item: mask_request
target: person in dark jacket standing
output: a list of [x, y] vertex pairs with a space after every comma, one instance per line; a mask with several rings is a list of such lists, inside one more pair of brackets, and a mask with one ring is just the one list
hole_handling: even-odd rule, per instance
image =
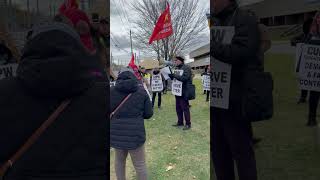
[[[205, 72], [200, 75], [203, 76], [203, 88], [207, 88], [206, 85], [206, 81], [205, 83], [206, 79], [205, 79], [207, 75], [209, 79], [211, 76], [211, 68], [210, 64], [207, 68], [206, 66]], [[208, 90], [209, 89], [205, 90], [204, 89], [204, 94], [206, 94], [206, 102], [209, 102], [210, 93], [210, 89]], [[209, 84], [210, 86], [210, 83]]]
[[[182, 86], [178, 87], [177, 90], [181, 92], [177, 92], [181, 94], [179, 95], [175, 95], [176, 101], [176, 109], [178, 120], [178, 122], [172, 126], [180, 127], [185, 125], [183, 120], [184, 118], [186, 123], [184, 129], [182, 130], [187, 130], [191, 128], [191, 119], [189, 103], [187, 95], [189, 89], [188, 88], [188, 84], [192, 84], [192, 75], [191, 68], [188, 66], [184, 64], [184, 58], [177, 56], [174, 61], [176, 66], [178, 70], [182, 72], [182, 74], [169, 74], [169, 76], [172, 80], [174, 79], [178, 81], [182, 82]], [[175, 89], [172, 89], [172, 90], [174, 94]]]
[[[215, 25], [211, 30], [211, 41], [210, 45], [211, 63], [213, 75], [211, 87], [211, 118], [211, 151], [217, 180], [235, 180], [234, 161], [237, 167], [239, 180], [257, 180], [257, 174], [255, 158], [250, 131], [251, 121], [245, 118], [242, 111], [242, 102], [243, 92], [242, 88], [244, 84], [244, 74], [250, 66], [250, 68], [260, 65], [258, 54], [260, 45], [259, 33], [256, 19], [250, 15], [245, 11], [240, 10], [235, 0], [213, 0], [214, 17]], [[215, 87], [219, 85], [214, 83], [219, 80], [220, 84], [230, 82], [229, 94], [226, 94], [230, 99], [218, 93], [225, 87]], [[228, 72], [223, 78], [219, 78], [217, 74], [221, 72]], [[221, 37], [221, 29], [225, 30], [227, 36]], [[217, 98], [223, 98], [222, 104], [217, 104]], [[220, 66], [226, 69], [215, 69], [218, 62]], [[229, 71], [231, 72], [230, 81], [226, 81], [226, 76], [230, 75]], [[226, 107], [225, 103], [228, 103], [228, 107]]]
[[145, 159], [145, 147], [146, 135], [144, 123], [144, 119], [152, 118], [153, 112], [150, 99], [143, 87], [139, 86], [138, 80], [135, 76], [133, 72], [128, 69], [121, 72], [118, 77], [115, 86], [110, 89], [110, 95], [111, 99], [110, 108], [112, 112], [116, 109], [123, 100], [130, 94], [132, 94], [127, 101], [124, 102], [117, 112], [115, 112], [114, 117], [110, 121], [110, 143], [111, 147], [115, 148], [115, 171], [118, 180], [125, 180], [126, 174], [125, 176], [126, 159], [129, 152], [136, 171], [138, 180], [147, 180], [147, 171]]
[[108, 88], [106, 83], [97, 83], [90, 72], [99, 61], [88, 54], [81, 42], [79, 35], [70, 26], [60, 23], [54, 23], [50, 25], [45, 25], [35, 29], [26, 45], [17, 70], [17, 77], [0, 81], [0, 142], [1, 146], [0, 155], [0, 166], [14, 154], [61, 103], [64, 99], [71, 99], [71, 103], [28, 150], [12, 167], [4, 179], [8, 180], [100, 180], [108, 178], [107, 168], [108, 154], [105, 149], [108, 145], [108, 135], [109, 125], [106, 121]]
[[[205, 67], [204, 72], [203, 73], [201, 73], [202, 79], [204, 75], [208, 75], [208, 67]], [[207, 93], [207, 90], [203, 90], [203, 93], [204, 95]], [[203, 81], [203, 80], [202, 80]], [[203, 82], [202, 82], [203, 83]]]

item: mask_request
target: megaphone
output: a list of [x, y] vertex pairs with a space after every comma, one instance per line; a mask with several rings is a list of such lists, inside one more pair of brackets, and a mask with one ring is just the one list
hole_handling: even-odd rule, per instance
[[175, 64], [171, 61], [167, 61], [165, 59], [163, 64], [166, 66], [174, 66]]

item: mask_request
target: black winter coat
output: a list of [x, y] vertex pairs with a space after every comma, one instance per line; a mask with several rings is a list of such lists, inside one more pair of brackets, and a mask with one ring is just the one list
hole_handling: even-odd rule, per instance
[[94, 78], [90, 72], [94, 65], [93, 61], [100, 61], [91, 58], [86, 53], [76, 32], [65, 25], [55, 24], [44, 28], [43, 32], [36, 33], [26, 45], [18, 68], [17, 77], [0, 81], [0, 165], [10, 158], [31, 135], [49, 116], [59, 105], [63, 99], [72, 98], [71, 103], [37, 141], [13, 166], [5, 180], [90, 180], [107, 180], [108, 142], [108, 124], [106, 120], [107, 108], [107, 83], [94, 83]]
[[[240, 105], [242, 100], [244, 80], [244, 73], [250, 68], [254, 68], [261, 67], [261, 62], [259, 58], [260, 37], [257, 23], [255, 17], [251, 16], [248, 12], [238, 9], [236, 3], [232, 3], [231, 5], [219, 13], [214, 15], [217, 21], [216, 26], [228, 26], [230, 23], [235, 26], [235, 34], [232, 40], [231, 44], [223, 44], [216, 42], [213, 36], [210, 45], [210, 50], [211, 56], [221, 61], [232, 65], [229, 105], [229, 109], [232, 109], [236, 107], [241, 109]], [[211, 57], [211, 62], [213, 59]]]
[[127, 100], [110, 121], [110, 139], [111, 147], [118, 149], [127, 150], [132, 150], [137, 148], [144, 144], [146, 140], [146, 135], [144, 123], [144, 119], [148, 119], [152, 117], [153, 113], [151, 102], [149, 97], [142, 86], [138, 82], [138, 80], [133, 73], [127, 71], [122, 73], [117, 77], [116, 85], [110, 89], [110, 98], [111, 96], [110, 108], [111, 112], [115, 110], [120, 103], [128, 94], [133, 93], [131, 97]]
[[188, 86], [189, 88], [192, 83], [192, 73], [191, 69], [188, 65], [182, 64], [181, 65], [176, 67], [178, 68], [176, 69], [183, 70], [183, 72], [182, 76], [175, 74], [174, 77], [175, 78], [180, 81], [183, 82], [182, 87], [182, 97], [184, 97], [184, 99], [188, 100], [187, 93], [189, 91]]

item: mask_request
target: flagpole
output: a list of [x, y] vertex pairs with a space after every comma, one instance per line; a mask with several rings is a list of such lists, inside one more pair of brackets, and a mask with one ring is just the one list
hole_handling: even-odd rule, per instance
[[131, 50], [131, 54], [133, 54], [132, 40], [131, 29], [130, 32], [130, 38]]

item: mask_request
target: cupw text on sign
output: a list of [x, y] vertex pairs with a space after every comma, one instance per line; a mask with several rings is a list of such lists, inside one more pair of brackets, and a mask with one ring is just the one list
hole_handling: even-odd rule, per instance
[[0, 66], [0, 80], [5, 78], [14, 77], [16, 76], [16, 72], [18, 65], [16, 64], [11, 64], [7, 65], [4, 65]]
[[320, 46], [305, 44], [300, 48], [303, 48], [299, 51], [297, 48], [297, 53], [301, 52], [301, 56], [297, 56], [297, 61], [301, 63], [295, 63], [299, 65], [298, 69], [299, 67], [298, 75], [299, 79], [298, 81], [301, 88], [302, 89], [313, 91], [320, 91]]

